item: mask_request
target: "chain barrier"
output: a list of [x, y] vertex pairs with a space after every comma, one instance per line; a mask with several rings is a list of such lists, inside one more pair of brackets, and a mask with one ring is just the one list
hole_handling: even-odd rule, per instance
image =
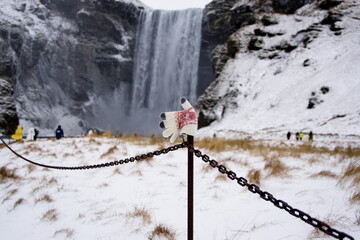
[[291, 215], [297, 218], [299, 218], [306, 223], [335, 238], [343, 240], [354, 240], [354, 238], [347, 234], [339, 231], [331, 227], [327, 224], [310, 216], [310, 215], [298, 209], [294, 208], [284, 201], [276, 198], [270, 193], [262, 190], [257, 185], [248, 183], [247, 179], [241, 177], [237, 177], [236, 173], [228, 169], [223, 165], [219, 164], [216, 160], [212, 159], [207, 155], [202, 153], [200, 150], [196, 149], [186, 142], [174, 145], [169, 147], [144, 154], [137, 155], [133, 157], [123, 159], [105, 163], [92, 165], [74, 166], [69, 167], [65, 166], [55, 166], [38, 163], [24, 157], [15, 151], [1, 138], [0, 139], [7, 148], [17, 156], [22, 159], [37, 166], [61, 170], [83, 170], [101, 168], [115, 166], [125, 164], [136, 161], [143, 160], [156, 156], [169, 153], [171, 151], [175, 151], [181, 148], [186, 148], [197, 157], [200, 158], [214, 168], [218, 168], [219, 173], [226, 174], [231, 181], [236, 180], [240, 186], [245, 187], [251, 192], [258, 195], [263, 199], [270, 202], [278, 208], [286, 211]]
[[237, 177], [236, 173], [232, 171], [227, 169], [224, 165], [219, 164], [216, 160], [210, 158], [208, 155], [204, 154], [199, 150], [187, 144], [189, 151], [193, 152], [196, 157], [201, 158], [204, 162], [209, 164], [212, 168], [218, 168], [218, 171], [223, 174], [226, 174], [230, 180], [236, 180], [239, 185], [243, 187], [247, 187], [250, 192], [257, 194], [266, 201], [270, 201], [275, 206], [286, 211], [293, 216], [299, 218], [305, 222], [325, 233], [335, 238], [343, 240], [343, 239], [354, 240], [354, 238], [347, 234], [330, 227], [329, 225], [323, 222], [312, 217], [308, 214], [298, 209], [294, 208], [284, 201], [275, 198], [271, 193], [261, 190], [258, 185], [248, 183], [247, 179], [241, 177]]
[[38, 163], [24, 157], [15, 151], [1, 138], [0, 138], [4, 145], [12, 152], [17, 156], [22, 159], [32, 164], [42, 167], [61, 170], [83, 170], [100, 168], [109, 167], [125, 164], [130, 163], [135, 161], [144, 160], [151, 157], [166, 154], [171, 151], [175, 151], [181, 148], [185, 148], [187, 144], [183, 143], [179, 144], [168, 147], [160, 150], [156, 150], [152, 152], [145, 154], [136, 155], [136, 156], [123, 159], [105, 163], [92, 165], [74, 166], [55, 166]]

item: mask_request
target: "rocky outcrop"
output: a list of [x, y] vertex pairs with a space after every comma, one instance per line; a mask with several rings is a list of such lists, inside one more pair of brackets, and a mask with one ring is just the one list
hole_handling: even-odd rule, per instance
[[131, 85], [135, 39], [139, 13], [142, 7], [136, 6], [128, 1], [105, 0], [101, 1], [83, 0], [37, 0], [21, 4], [17, 1], [8, 4], [12, 12], [0, 16], [0, 46], [1, 50], [0, 67], [0, 77], [4, 75], [14, 83], [14, 99], [16, 99], [17, 112], [20, 118], [26, 123], [37, 127], [51, 129], [58, 124], [69, 124], [68, 129], [74, 129], [91, 124], [91, 116], [100, 113], [101, 106], [118, 91], [129, 92]]
[[[324, 25], [329, 25], [331, 30], [339, 32], [342, 28], [341, 21], [341, 16], [332, 8], [338, 5], [342, 1], [328, 0], [319, 3], [313, 0], [294, 1], [290, 0], [225, 1], [218, 0], [211, 3], [205, 8], [205, 16], [207, 16], [207, 21], [205, 27], [205, 38], [209, 38], [208, 42], [211, 42], [211, 37], [215, 38], [212, 43], [207, 45], [212, 47], [211, 54], [211, 58], [215, 75], [215, 79], [211, 84], [203, 95], [199, 98], [197, 107], [199, 112], [199, 127], [208, 126], [212, 122], [222, 118], [224, 111], [237, 105], [235, 99], [238, 94], [242, 94], [239, 88], [226, 85], [221, 75], [228, 61], [236, 56], [236, 54], [240, 54], [253, 52], [260, 59], [275, 59], [286, 58], [287, 55], [299, 48], [307, 48], [312, 41], [317, 38]], [[323, 18], [323, 20], [316, 20], [311, 24], [298, 24], [295, 22], [302, 22], [302, 17], [308, 13], [296, 14], [299, 9], [308, 4], [309, 12], [321, 9], [329, 9], [328, 16]], [[276, 28], [276, 25], [289, 20], [294, 21], [294, 25], [298, 25], [296, 32], [288, 33], [284, 29]], [[322, 13], [326, 16], [326, 11]], [[304, 66], [310, 64], [307, 62]], [[219, 34], [221, 37], [216, 38]]]
[[8, 80], [2, 79], [0, 76], [0, 97], [1, 95], [0, 102], [0, 133], [7, 135], [9, 135], [14, 132], [16, 128], [19, 123], [19, 121], [16, 110], [15, 103], [13, 96], [13, 84]]

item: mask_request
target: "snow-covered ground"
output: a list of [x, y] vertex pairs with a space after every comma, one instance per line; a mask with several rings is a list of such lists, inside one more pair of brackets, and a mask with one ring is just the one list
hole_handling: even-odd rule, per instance
[[[16, 179], [8, 178], [0, 178], [0, 230], [2, 239], [129, 239], [133, 240], [154, 239], [173, 239], [159, 236], [154, 233], [156, 226], [162, 225], [174, 232], [175, 239], [187, 239], [187, 149], [182, 149], [147, 160], [106, 168], [77, 171], [49, 170], [31, 165], [18, 158], [2, 145], [0, 145], [1, 162], [0, 167], [5, 166], [7, 170], [15, 170]], [[280, 199], [341, 231], [349, 234], [356, 239], [360, 239], [360, 200], [351, 200], [359, 191], [359, 172], [349, 177], [342, 177], [349, 166], [358, 166], [360, 144], [358, 139], [347, 140], [329, 136], [315, 139], [314, 143], [279, 140], [280, 139], [252, 140], [250, 149], [246, 147], [220, 152], [200, 149], [244, 178], [248, 178], [249, 172], [260, 171], [260, 187]], [[314, 239], [334, 239], [316, 231], [309, 225], [272, 205], [231, 180], [221, 177], [219, 172], [197, 158], [195, 164], [195, 210], [194, 239], [202, 240], [285, 239], [293, 240]], [[160, 140], [153, 145], [149, 140], [133, 141], [111, 138], [67, 138], [59, 140], [42, 140], [11, 144], [12, 148], [30, 159], [46, 164], [68, 166], [95, 164], [118, 160], [170, 146], [166, 140]], [[266, 164], [277, 159], [288, 169], [279, 175], [270, 175], [269, 168], [265, 169]], [[320, 151], [296, 151], [299, 147], [306, 149], [311, 145]], [[346, 154], [340, 150], [349, 149]], [[202, 144], [212, 144], [203, 140]], [[326, 147], [331, 150], [325, 150], [320, 147]]]

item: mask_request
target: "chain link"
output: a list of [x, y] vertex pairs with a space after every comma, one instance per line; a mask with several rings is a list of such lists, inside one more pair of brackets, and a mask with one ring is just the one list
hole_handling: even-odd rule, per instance
[[145, 154], [141, 154], [136, 156], [123, 159], [110, 162], [92, 165], [74, 166], [66, 167], [68, 166], [55, 166], [38, 163], [24, 157], [15, 151], [1, 138], [0, 139], [8, 149], [20, 158], [32, 164], [42, 167], [61, 170], [83, 170], [101, 168], [110, 167], [124, 164], [131, 163], [135, 161], [144, 160], [148, 158], [152, 158], [153, 156], [157, 156], [162, 154], [166, 154], [170, 152], [171, 151], [175, 151], [179, 149], [180, 148], [185, 148], [187, 144], [183, 143], [179, 144], [165, 148], [160, 150], [156, 150]]
[[298, 209], [296, 209], [291, 206], [286, 202], [275, 198], [271, 193], [261, 190], [258, 185], [248, 183], [247, 179], [241, 177], [237, 177], [236, 173], [227, 169], [224, 165], [219, 164], [216, 160], [210, 158], [208, 155], [204, 154], [199, 150], [194, 148], [188, 144], [186, 144], [190, 152], [193, 152], [196, 157], [200, 158], [214, 168], [218, 168], [218, 171], [223, 174], [226, 174], [230, 180], [236, 180], [239, 185], [247, 188], [251, 192], [259, 195], [263, 200], [271, 202], [275, 206], [286, 211], [293, 216], [299, 218], [305, 222], [309, 224], [323, 232], [335, 238], [343, 240], [354, 240], [354, 238], [347, 234], [330, 227], [329, 225], [323, 222], [312, 217], [308, 214]]

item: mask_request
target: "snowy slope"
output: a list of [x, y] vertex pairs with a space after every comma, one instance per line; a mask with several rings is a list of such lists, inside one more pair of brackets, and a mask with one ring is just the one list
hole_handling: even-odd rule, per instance
[[[92, 170], [74, 171], [49, 170], [32, 166], [16, 157], [6, 148], [0, 145], [1, 165], [10, 170], [14, 170], [19, 179], [0, 178], [0, 231], [3, 239], [46, 239], [113, 239], [140, 240], [149, 239], [156, 226], [162, 224], [172, 231], [178, 240], [187, 238], [186, 226], [187, 196], [187, 152], [183, 149], [156, 157], [149, 161], [138, 162], [112, 167]], [[280, 199], [341, 231], [348, 233], [356, 239], [360, 239], [359, 210], [359, 202], [351, 202], [349, 198], [359, 191], [358, 186], [352, 184], [352, 177], [340, 181], [342, 174], [349, 165], [359, 161], [359, 156], [345, 158], [340, 154], [307, 154], [296, 156], [280, 157], [279, 153], [274, 152], [265, 157], [255, 151], [244, 150], [226, 151], [218, 153], [202, 149], [206, 153], [240, 175], [246, 177], [249, 171], [259, 169], [262, 177], [260, 187]], [[222, 177], [219, 172], [197, 159], [195, 163], [195, 214], [194, 239], [201, 240], [287, 239], [292, 240], [315, 239], [334, 239], [316, 231], [309, 225], [281, 210], [233, 182]], [[46, 164], [72, 166], [103, 163], [141, 154], [168, 146], [168, 142], [160, 141], [154, 145], [145, 140], [138, 142], [128, 142], [121, 139], [91, 138], [70, 138], [57, 141], [47, 140], [10, 144], [13, 149], [31, 159]], [[278, 158], [290, 169], [285, 176], [272, 176], [263, 168], [267, 158]], [[358, 141], [345, 143], [340, 139], [320, 140], [316, 139], [312, 146], [333, 148], [343, 145], [354, 150], [359, 149]], [[255, 143], [294, 149], [306, 143], [294, 142], [280, 143], [276, 140]], [[316, 176], [321, 172], [329, 172], [328, 176]], [[173, 239], [159, 236], [153, 239]], [[137, 214], [136, 209], [142, 210], [143, 214]]]
[[[236, 106], [232, 107], [227, 101], [224, 107], [218, 107], [216, 114], [218, 119], [202, 131], [205, 136], [221, 131], [233, 130], [241, 132], [260, 132], [311, 131], [327, 134], [360, 134], [360, 40], [360, 7], [358, 1], [346, 1], [336, 9], [344, 14], [339, 25], [345, 28], [336, 37], [327, 25], [318, 25], [319, 32], [317, 37], [306, 46], [300, 46], [288, 53], [281, 52], [279, 56], [271, 59], [267, 58], [260, 59], [261, 54], [244, 48], [234, 58], [229, 60], [217, 80], [218, 88], [212, 98], [226, 99], [226, 94], [232, 91], [238, 94], [232, 101]], [[266, 32], [279, 33], [279, 36], [264, 38], [264, 50], [280, 44], [283, 39], [299, 40], [295, 36], [298, 32], [320, 22], [327, 15], [327, 11], [314, 9], [314, 5], [306, 5], [294, 15], [273, 14], [279, 23], [271, 26], [251, 25], [241, 29], [232, 36], [245, 46], [248, 41], [247, 36], [253, 33], [255, 28], [260, 28]], [[310, 98], [314, 95], [317, 99], [318, 103], [311, 109], [307, 108]], [[321, 91], [322, 86], [328, 87], [330, 91], [324, 95]], [[305, 61], [310, 65], [304, 66]]]

